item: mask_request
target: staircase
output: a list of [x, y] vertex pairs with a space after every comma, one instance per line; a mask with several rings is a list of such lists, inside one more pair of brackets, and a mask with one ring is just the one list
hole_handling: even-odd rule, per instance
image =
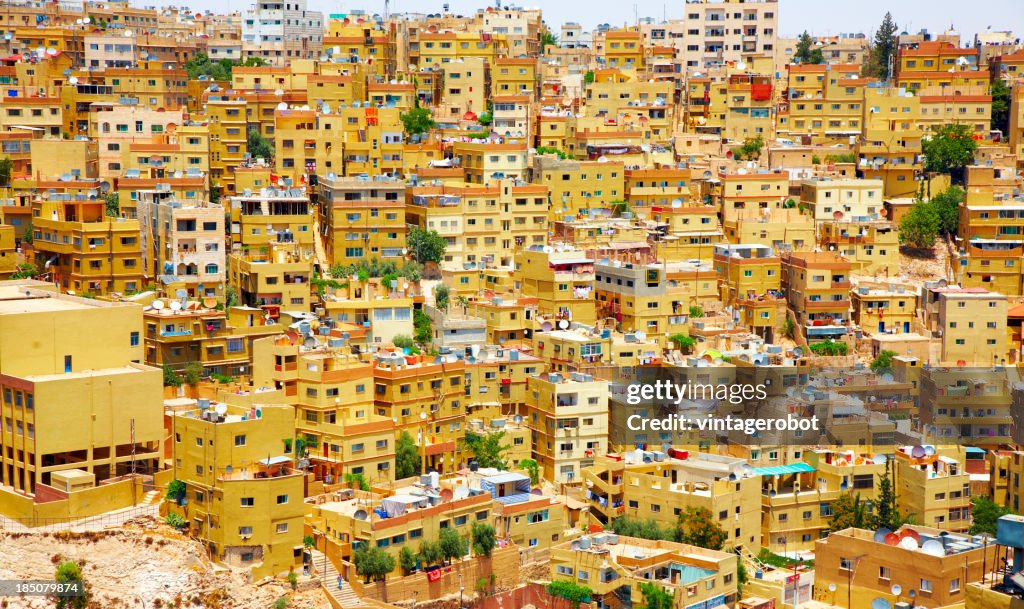
[[764, 564], [760, 562], [755, 554], [743, 544], [737, 544], [734, 549], [739, 555], [741, 560], [754, 570], [764, 570], [765, 568]]
[[353, 590], [351, 586], [345, 581], [342, 589], [338, 590], [337, 583], [339, 573], [331, 561], [326, 559], [323, 553], [316, 550], [310, 549], [311, 561], [314, 569], [321, 581], [325, 591], [338, 605], [346, 609], [364, 607], [368, 606]]
[[143, 499], [140, 503], [140, 505], [152, 505], [155, 503], [159, 503], [160, 495], [160, 491], [156, 490], [153, 490], [148, 492], [144, 495]]

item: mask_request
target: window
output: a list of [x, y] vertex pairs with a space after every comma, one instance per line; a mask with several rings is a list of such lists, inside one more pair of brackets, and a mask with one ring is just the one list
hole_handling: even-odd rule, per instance
[[920, 579], [919, 592], [926, 592], [931, 593], [933, 590], [933, 581], [925, 579]]
[[284, 533], [288, 531], [288, 528], [289, 524], [287, 523], [278, 523], [276, 526], [276, 532], [279, 533]]
[[139, 345], [139, 332], [134, 331], [130, 333], [130, 346], [134, 347]]
[[234, 435], [234, 445], [237, 447], [246, 446], [246, 435], [242, 434]]
[[240, 507], [254, 507], [254, 497], [242, 497], [240, 500]]
[[949, 587], [949, 593], [958, 593], [960, 590], [960, 578], [955, 578], [950, 580]]
[[853, 563], [852, 559], [848, 558], [841, 557], [840, 562], [839, 569], [846, 571], [852, 571], [853, 567]]
[[282, 494], [284, 495], [278, 495], [276, 498], [276, 503], [280, 505], [283, 504], [287, 504], [289, 500], [289, 496], [286, 494]]
[[239, 536], [247, 537], [252, 535], [252, 526], [241, 526], [238, 528]]
[[879, 568], [879, 578], [887, 580], [891, 579], [891, 570], [889, 567], [881, 566]]

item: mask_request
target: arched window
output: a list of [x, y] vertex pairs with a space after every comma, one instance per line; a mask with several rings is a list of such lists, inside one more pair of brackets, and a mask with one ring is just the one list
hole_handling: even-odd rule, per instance
[[212, 264], [207, 264], [205, 270], [206, 274], [214, 274], [218, 273], [218, 267], [216, 264], [210, 263]]

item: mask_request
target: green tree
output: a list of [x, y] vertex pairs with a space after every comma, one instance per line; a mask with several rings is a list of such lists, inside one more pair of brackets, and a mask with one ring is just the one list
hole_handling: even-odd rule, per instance
[[834, 502], [832, 506], [833, 513], [829, 531], [835, 532], [851, 528], [868, 528], [871, 524], [866, 503], [862, 501], [860, 494], [842, 493]]
[[165, 364], [162, 366], [163, 376], [163, 385], [166, 387], [180, 387], [183, 383], [182, 379], [173, 368], [169, 364]]
[[689, 307], [688, 313], [690, 318], [700, 318], [704, 317], [704, 311], [702, 307], [695, 305]]
[[994, 536], [997, 531], [997, 522], [1000, 517], [1012, 513], [1010, 509], [997, 504], [989, 498], [984, 496], [975, 496], [971, 498], [972, 504], [972, 523], [968, 533], [973, 534], [978, 534], [987, 533]]
[[165, 496], [167, 500], [177, 503], [180, 503], [185, 498], [186, 490], [186, 486], [184, 482], [180, 480], [174, 479], [169, 482], [165, 492]]
[[894, 531], [898, 529], [904, 522], [896, 503], [896, 495], [890, 474], [891, 461], [887, 461], [885, 471], [879, 476], [877, 490], [876, 499], [873, 503], [874, 510], [873, 521], [873, 528], [887, 528]]
[[783, 332], [785, 336], [791, 340], [795, 338], [796, 330], [796, 325], [793, 319], [787, 316], [783, 324]]
[[935, 207], [925, 202], [918, 200], [900, 221], [899, 230], [899, 237], [901, 244], [916, 248], [930, 248], [934, 245], [941, 226], [941, 221]]
[[549, 31], [542, 32], [541, 38], [542, 48], [546, 48], [548, 46], [557, 46], [558, 42], [556, 35]]
[[408, 349], [409, 353], [413, 355], [417, 355], [421, 353], [420, 349], [413, 340], [413, 339], [405, 335], [400, 334], [393, 336], [392, 343], [396, 348], [403, 349]]
[[583, 78], [585, 84], [590, 84], [594, 82], [596, 77], [593, 70], [588, 70], [584, 75], [584, 80]]
[[366, 584], [372, 581], [378, 581], [385, 580], [387, 575], [394, 570], [396, 562], [395, 558], [382, 549], [375, 547], [358, 550], [353, 556], [353, 560], [357, 573], [363, 577]]
[[203, 372], [203, 367], [201, 363], [197, 361], [191, 361], [186, 364], [183, 371], [184, 381], [189, 385], [197, 385], [202, 380]]
[[538, 484], [540, 477], [539, 475], [540, 471], [539, 465], [534, 459], [524, 459], [518, 462], [518, 467], [526, 471], [530, 477], [531, 485], [535, 485]]
[[593, 592], [589, 587], [576, 584], [574, 582], [562, 580], [551, 581], [546, 588], [548, 593], [553, 596], [565, 599], [571, 603], [572, 607], [578, 607], [580, 603], [590, 602]]
[[992, 129], [1001, 131], [1005, 137], [1009, 135], [1010, 123], [1011, 98], [1012, 90], [1002, 78], [997, 78], [992, 84], [990, 92], [991, 98], [991, 121]]
[[939, 225], [940, 231], [949, 235], [954, 236], [958, 233], [959, 223], [959, 209], [960, 205], [965, 199], [965, 194], [964, 190], [957, 186], [950, 186], [949, 188], [933, 196], [928, 203], [932, 206], [939, 219]]
[[12, 175], [14, 163], [9, 156], [0, 157], [0, 187], [6, 187], [11, 185], [12, 181]]
[[421, 345], [426, 345], [430, 344], [433, 338], [432, 333], [432, 322], [427, 314], [418, 309], [414, 311], [413, 319], [414, 325], [414, 340]]
[[882, 350], [875, 358], [870, 365], [870, 369], [876, 374], [892, 373], [893, 368], [893, 357], [897, 356], [896, 352], [889, 350]]
[[679, 541], [685, 543], [712, 550], [722, 550], [728, 535], [714, 518], [713, 514], [707, 508], [690, 506], [678, 518]]
[[810, 350], [817, 355], [828, 356], [839, 356], [846, 355], [848, 351], [848, 347], [847, 343], [830, 339], [808, 345]]
[[677, 536], [676, 530], [668, 527], [663, 527], [656, 521], [652, 519], [641, 519], [629, 516], [621, 516], [612, 520], [609, 524], [610, 529], [614, 532], [622, 536], [653, 540], [674, 540]]
[[430, 109], [416, 107], [400, 115], [405, 132], [410, 135], [427, 133], [437, 125], [432, 117]]
[[480, 435], [468, 430], [465, 434], [466, 446], [474, 455], [479, 467], [486, 468], [495, 468], [501, 470], [507, 469], [507, 464], [503, 456], [509, 448], [508, 444], [502, 445], [501, 441], [506, 433], [502, 431]]
[[746, 140], [743, 145], [732, 150], [734, 157], [738, 160], [755, 160], [759, 158], [764, 145], [764, 141], [763, 136], [759, 135], [754, 138]]
[[938, 126], [931, 135], [922, 141], [922, 151], [926, 158], [925, 169], [930, 172], [949, 173], [954, 183], [963, 183], [963, 168], [972, 163], [977, 147], [977, 143], [973, 138], [973, 131], [969, 125], [958, 123], [951, 123]]
[[179, 529], [183, 528], [186, 524], [185, 519], [180, 515], [176, 513], [168, 513], [164, 520], [165, 524], [174, 528]]
[[421, 460], [417, 446], [413, 437], [406, 431], [402, 431], [396, 443], [396, 452], [395, 456], [396, 466], [396, 479], [403, 479], [411, 477], [419, 473], [421, 468]]
[[111, 191], [104, 196], [106, 213], [107, 216], [115, 218], [119, 216], [119, 193]]
[[478, 116], [477, 120], [478, 124], [486, 127], [490, 127], [493, 122], [493, 113], [490, 111], [485, 111]]
[[675, 343], [679, 350], [685, 353], [691, 353], [698, 341], [693, 337], [680, 333], [669, 336], [671, 342]]
[[413, 227], [409, 232], [407, 238], [407, 247], [417, 262], [424, 264], [429, 262], [438, 263], [442, 260], [447, 246], [447, 241], [434, 230], [421, 229], [418, 227]]
[[57, 604], [57, 609], [85, 609], [89, 603], [89, 596], [87, 592], [84, 588], [85, 584], [81, 568], [78, 564], [72, 561], [65, 561], [58, 564], [55, 574], [55, 579], [58, 583], [67, 584], [72, 584], [76, 583], [82, 588], [79, 593], [73, 596], [62, 596], [58, 597]]
[[417, 556], [422, 565], [429, 565], [438, 564], [443, 558], [443, 553], [438, 542], [425, 541], [421, 543]]
[[497, 543], [495, 529], [490, 524], [483, 522], [478, 522], [473, 524], [471, 531], [473, 553], [478, 556], [490, 557], [492, 551]]
[[886, 80], [890, 77], [889, 70], [889, 61], [892, 57], [894, 61], [898, 46], [898, 27], [891, 14], [887, 11], [875, 35], [869, 54], [868, 60], [865, 66], [865, 75], [874, 76], [882, 80]]
[[640, 582], [639, 589], [644, 599], [642, 609], [674, 609], [674, 595], [666, 590], [661, 586], [652, 582]]
[[345, 473], [342, 480], [351, 487], [364, 491], [370, 491], [370, 486], [361, 473]]
[[38, 274], [36, 267], [31, 263], [20, 263], [16, 265], [14, 273], [11, 276], [12, 279], [28, 279], [35, 278]]
[[435, 304], [437, 308], [442, 311], [447, 311], [449, 307], [450, 290], [447, 285], [440, 283], [434, 287]]
[[274, 151], [268, 139], [264, 137], [256, 127], [251, 127], [248, 132], [247, 145], [247, 150], [253, 159], [260, 158], [271, 160], [274, 156]]
[[819, 64], [824, 63], [824, 56], [821, 48], [816, 47], [813, 37], [805, 30], [798, 41], [794, 55], [794, 59], [796, 59], [802, 64]]
[[226, 308], [234, 307], [239, 305], [240, 301], [239, 295], [237, 289], [231, 285], [227, 285], [225, 288], [225, 304]]
[[290, 605], [290, 599], [286, 596], [281, 596], [276, 599], [272, 605], [272, 609], [287, 609]]
[[404, 545], [399, 553], [399, 564], [402, 570], [407, 574], [415, 570], [417, 564], [417, 560], [415, 555], [407, 545]]
[[453, 527], [440, 529], [439, 542], [442, 555], [445, 560], [450, 562], [456, 559], [460, 559], [466, 555], [468, 551], [468, 546], [467, 539], [459, 534]]

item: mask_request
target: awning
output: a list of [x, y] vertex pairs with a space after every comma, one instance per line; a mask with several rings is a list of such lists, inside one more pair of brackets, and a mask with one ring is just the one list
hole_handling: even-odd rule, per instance
[[966, 446], [965, 451], [970, 454], [985, 454], [987, 451], [984, 449], [978, 447]]
[[769, 476], [802, 473], [807, 473], [816, 471], [814, 467], [806, 463], [801, 462], [787, 465], [754, 468], [751, 470], [755, 473], [764, 476]]

